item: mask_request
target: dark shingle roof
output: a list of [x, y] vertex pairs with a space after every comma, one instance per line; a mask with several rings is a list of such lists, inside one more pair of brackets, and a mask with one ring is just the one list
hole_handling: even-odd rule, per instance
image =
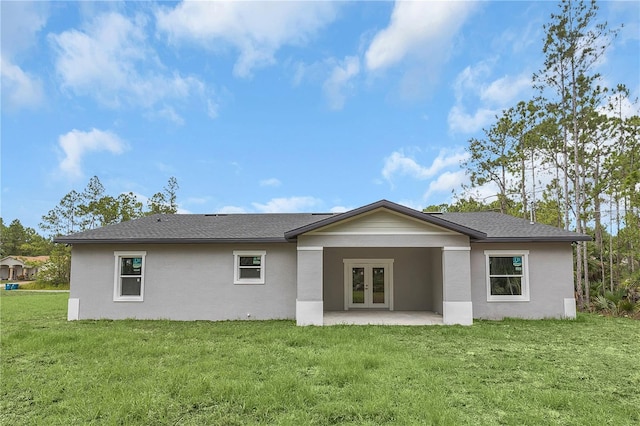
[[493, 242], [510, 241], [588, 241], [592, 239], [589, 236], [538, 223], [532, 223], [528, 220], [518, 218], [508, 215], [495, 212], [474, 212], [472, 213], [450, 213], [434, 214], [449, 222], [478, 230], [486, 234], [486, 239], [479, 239]]
[[494, 212], [462, 213], [424, 213], [384, 200], [340, 214], [323, 213], [319, 214], [304, 213], [280, 214], [221, 214], [207, 215], [197, 214], [155, 215], [96, 229], [55, 238], [54, 242], [70, 244], [95, 243], [222, 243], [229, 242], [238, 243], [283, 242], [295, 240], [298, 235], [377, 209], [384, 208], [467, 235], [474, 241], [499, 242], [517, 241], [521, 242], [536, 241], [582, 241], [591, 240], [588, 236], [541, 224], [532, 224], [526, 220]]
[[284, 233], [292, 228], [302, 226], [333, 215], [329, 213], [323, 214], [300, 213], [302, 214], [225, 214], [212, 215], [192, 214], [154, 215], [78, 233], [56, 238], [55, 242], [71, 244], [88, 243], [106, 243], [111, 242], [170, 243], [174, 242], [187, 243], [220, 242], [285, 242]]

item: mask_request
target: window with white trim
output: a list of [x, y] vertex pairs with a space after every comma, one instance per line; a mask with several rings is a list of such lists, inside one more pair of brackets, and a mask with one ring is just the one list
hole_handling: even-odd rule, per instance
[[486, 259], [487, 301], [529, 301], [528, 257], [529, 251], [527, 250], [516, 251], [512, 250], [485, 250], [485, 255]]
[[265, 263], [266, 251], [234, 251], [234, 284], [265, 284], [265, 273], [266, 267]]
[[144, 289], [144, 272], [146, 251], [136, 251], [134, 252], [114, 252], [115, 262], [114, 301], [143, 301]]

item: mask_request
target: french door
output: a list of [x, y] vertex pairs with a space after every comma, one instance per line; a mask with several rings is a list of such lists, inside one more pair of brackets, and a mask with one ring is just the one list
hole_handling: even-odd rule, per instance
[[390, 287], [392, 270], [390, 262], [359, 262], [355, 261], [349, 262], [345, 261], [345, 300], [347, 309], [354, 308], [368, 308], [381, 309], [390, 307], [391, 293]]

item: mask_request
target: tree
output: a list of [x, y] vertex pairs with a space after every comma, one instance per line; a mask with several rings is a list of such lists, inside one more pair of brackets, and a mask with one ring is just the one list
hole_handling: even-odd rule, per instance
[[80, 194], [73, 190], [63, 197], [58, 205], [43, 216], [40, 224], [40, 228], [48, 232], [53, 236], [63, 235], [78, 231], [78, 222]]
[[[105, 194], [105, 189], [98, 177], [94, 176], [89, 181], [85, 189], [80, 193], [73, 190], [64, 196], [58, 205], [43, 216], [40, 227], [54, 237], [75, 232], [89, 230], [98, 227], [130, 220], [144, 216], [143, 205], [132, 192], [120, 194], [116, 197]], [[50, 262], [40, 279], [55, 284], [69, 282], [71, 250], [67, 247], [58, 246], [51, 253]], [[172, 177], [163, 191], [156, 194], [150, 199], [150, 213], [177, 213], [177, 180]]]
[[167, 184], [162, 191], [155, 194], [150, 198], [147, 204], [148, 208], [148, 214], [174, 214], [178, 212], [177, 197], [177, 191], [179, 187], [176, 177], [170, 177]]
[[57, 244], [53, 248], [50, 254], [49, 262], [39, 271], [36, 281], [56, 286], [63, 284], [67, 284], [70, 282], [71, 248], [64, 245]]
[[471, 188], [475, 188], [493, 182], [498, 188], [498, 199], [501, 213], [506, 213], [509, 208], [509, 194], [513, 192], [511, 174], [514, 158], [517, 158], [517, 144], [512, 135], [512, 129], [514, 125], [511, 112], [506, 110], [501, 117], [497, 117], [497, 122], [488, 129], [484, 129], [485, 138], [481, 139], [473, 138], [469, 141], [468, 151], [471, 156], [462, 164], [467, 170], [470, 178]]
[[[543, 71], [533, 76], [542, 95], [552, 97], [550, 110], [557, 115], [557, 122], [562, 135], [562, 154], [565, 209], [565, 224], [573, 223], [577, 232], [582, 233], [586, 219], [583, 214], [585, 187], [587, 177], [584, 147], [588, 140], [587, 135], [590, 124], [588, 111], [593, 109], [600, 92], [596, 83], [600, 77], [593, 69], [594, 64], [604, 53], [612, 37], [616, 36], [616, 31], [607, 30], [607, 23], [595, 23], [598, 7], [594, 0], [587, 3], [580, 1], [565, 0], [560, 3], [560, 12], [551, 16], [551, 23], [544, 26], [546, 36], [543, 51], [545, 58]], [[583, 286], [583, 280], [588, 278], [588, 266], [585, 242], [576, 245], [576, 289], [580, 308], [584, 307], [584, 299], [589, 300], [589, 285]], [[572, 183], [573, 201], [569, 206], [569, 182]], [[574, 220], [570, 221], [569, 214], [572, 210], [574, 215]]]
[[0, 217], [0, 233], [2, 240], [0, 246], [0, 257], [5, 257], [10, 255], [27, 256], [37, 256], [49, 254], [52, 247], [51, 241], [41, 236], [32, 228], [28, 227], [24, 227], [18, 219], [13, 220], [7, 228]]

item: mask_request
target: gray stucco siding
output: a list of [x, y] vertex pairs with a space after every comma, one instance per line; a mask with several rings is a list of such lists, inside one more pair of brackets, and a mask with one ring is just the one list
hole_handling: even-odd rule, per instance
[[[480, 243], [472, 244], [471, 259], [471, 280], [473, 311], [473, 317], [480, 319], [501, 319], [505, 317], [514, 317], [535, 319], [548, 318], [561, 318], [564, 313], [564, 298], [574, 298], [573, 263], [572, 247], [568, 242], [560, 243], [521, 243], [496, 244]], [[487, 301], [486, 266], [485, 250], [529, 250], [529, 301], [501, 302]]]
[[431, 309], [434, 312], [441, 314], [443, 313], [443, 290], [442, 257], [442, 251], [438, 248], [429, 249], [432, 253], [429, 259], [430, 261], [431, 289], [432, 293], [431, 298], [432, 302]]
[[[288, 243], [271, 244], [230, 245], [210, 244], [184, 245], [163, 244], [155, 245], [97, 245], [89, 244], [75, 245], [72, 250], [71, 287], [70, 297], [79, 299], [79, 319], [121, 318], [189, 320], [267, 319], [295, 319], [296, 275], [296, 245]], [[145, 251], [144, 280], [144, 300], [140, 302], [113, 301], [115, 261], [115, 251]], [[234, 284], [234, 258], [232, 253], [236, 250], [249, 250], [266, 251], [265, 266], [265, 284]]]

